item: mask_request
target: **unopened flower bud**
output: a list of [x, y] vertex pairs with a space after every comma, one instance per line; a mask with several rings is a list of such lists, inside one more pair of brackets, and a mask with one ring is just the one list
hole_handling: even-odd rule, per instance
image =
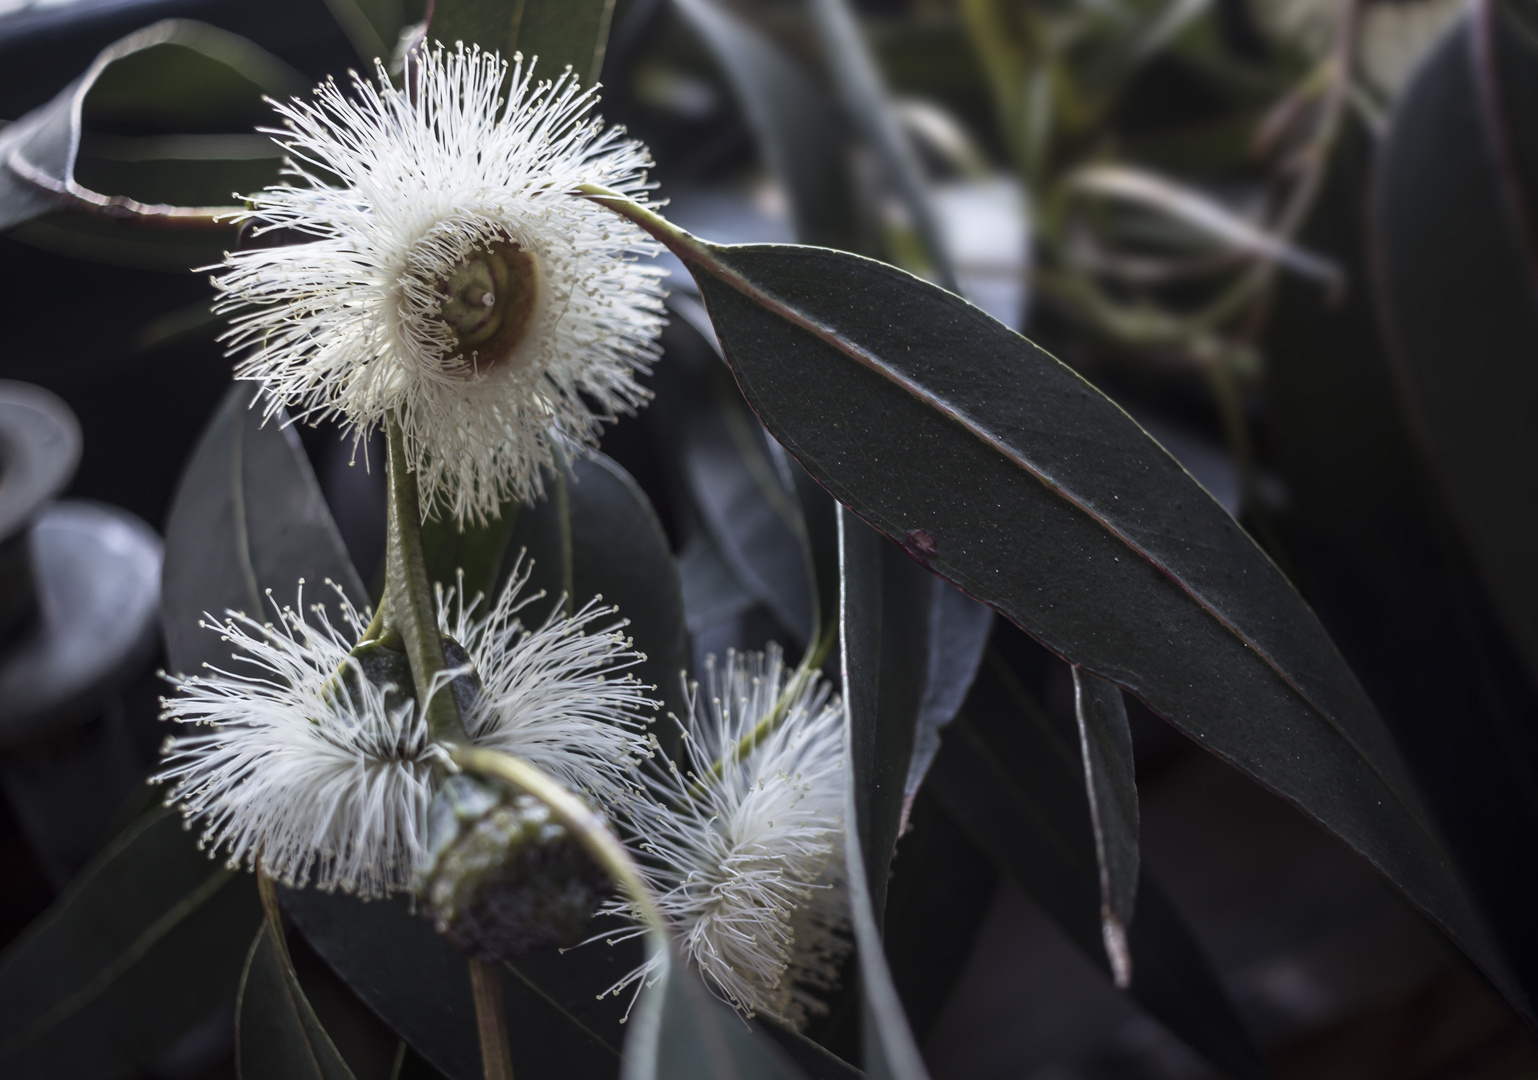
[[508, 960], [545, 948], [577, 944], [606, 892], [607, 877], [541, 801], [467, 776], [455, 776], [444, 783], [428, 812], [428, 860], [419, 885], [419, 897], [438, 930], [463, 952], [485, 960]]

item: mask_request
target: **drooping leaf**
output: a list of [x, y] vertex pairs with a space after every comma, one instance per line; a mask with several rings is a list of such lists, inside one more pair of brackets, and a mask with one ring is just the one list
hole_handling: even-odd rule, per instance
[[236, 1060], [241, 1080], [353, 1080], [353, 1074], [319, 1021], [301, 986], [288, 952], [276, 903], [270, 892], [264, 918], [247, 957], [236, 1005]]
[[0, 956], [0, 1074], [19, 1080], [109, 1080], [137, 1076], [150, 1067], [182, 1035], [226, 1007], [238, 984], [247, 941], [261, 914], [253, 877], [229, 870], [202, 851], [174, 813], [158, 809], [138, 819], [93, 861], [26, 933]]
[[1001, 612], [1064, 657], [1135, 694], [1200, 743], [1290, 800], [1358, 851], [1446, 930], [1525, 1013], [1529, 1007], [1442, 843], [1389, 733], [1324, 630], [1278, 569], [1215, 501], [1127, 415], [1075, 372], [966, 302], [893, 267], [833, 251], [776, 245], [722, 247], [698, 240], [628, 203], [610, 203], [649, 229], [691, 267], [743, 393], [773, 435], [836, 497], [939, 574]]
[[[166, 20], [127, 36], [104, 50], [83, 75], [48, 103], [0, 131], [0, 229], [10, 228], [52, 210], [75, 205], [109, 217], [128, 218], [175, 215], [175, 207], [229, 206], [233, 190], [256, 190], [276, 177], [281, 152], [251, 128], [271, 115], [261, 95], [284, 97], [304, 91], [307, 80], [244, 38], [189, 20]], [[129, 136], [91, 134], [94, 125], [147, 127], [149, 134]], [[209, 233], [209, 247], [216, 259], [220, 245], [228, 246], [233, 225]]]
[[940, 744], [942, 729], [956, 716], [978, 671], [993, 623], [993, 611], [969, 598], [944, 580], [936, 578], [931, 583], [933, 594], [930, 608], [929, 651], [927, 677], [917, 720], [912, 759], [905, 785], [904, 821]]
[[602, 66], [615, 0], [434, 0], [427, 38], [453, 48], [457, 42], [479, 46], [486, 51], [498, 51], [510, 62], [515, 52], [522, 52], [526, 60], [537, 57], [536, 73], [541, 79], [557, 79], [568, 65], [584, 88], [596, 81]]
[[1538, 234], [1532, 227], [1538, 181], [1535, 139], [1525, 130], [1538, 121], [1531, 94], [1538, 88], [1538, 45], [1508, 23], [1493, 0], [1473, 4], [1430, 54], [1397, 103], [1379, 163], [1375, 185], [1377, 269], [1400, 385], [1442, 490], [1484, 577], [1487, 589], [1536, 681], [1538, 677], [1538, 568], [1532, 558], [1532, 537], [1538, 529], [1538, 471], [1528, 465], [1538, 457], [1538, 366], [1532, 362], [1532, 343], [1538, 335]]
[[[386, 1023], [411, 1044], [412, 1048], [450, 1080], [479, 1080], [481, 1063], [467, 961], [401, 898], [366, 903], [343, 895], [281, 889], [282, 906], [313, 948]], [[626, 1000], [596, 998], [640, 961], [638, 941], [613, 948], [599, 942], [561, 954], [552, 950], [507, 966], [502, 983], [515, 1077], [557, 1075], [575, 1080], [611, 1080], [618, 1073]]]
[[261, 402], [251, 405], [260, 391], [245, 382], [232, 387], [194, 450], [180, 484], [168, 519], [162, 605], [164, 629], [172, 670], [194, 674], [206, 663], [227, 666], [229, 644], [199, 624], [206, 613], [218, 618], [231, 609], [257, 618], [272, 614], [267, 589], [279, 605], [294, 605], [301, 578], [305, 582], [306, 604], [324, 602], [334, 624], [339, 623], [335, 593], [325, 582], [334, 582], [361, 610], [368, 596], [349, 558], [296, 433], [279, 415], [263, 425]]
[[[1087, 957], [1110, 976], [1099, 911], [1099, 875], [1081, 762], [1074, 748], [1059, 738], [1042, 710], [1018, 684], [997, 654], [990, 653], [961, 714], [947, 733], [927, 787], [948, 815], [1037, 903]], [[1196, 939], [1167, 896], [1145, 868], [1140, 871], [1137, 917], [1128, 930], [1133, 977], [1129, 993], [1142, 1007], [1213, 1064], [1237, 1076], [1264, 1080], [1270, 1073]]]
[[[643, 682], [655, 687], [666, 711], [681, 717], [688, 715], [680, 675], [686, 667], [688, 654], [681, 583], [665, 532], [649, 500], [626, 471], [604, 454], [574, 460], [570, 473], [547, 473], [547, 497], [519, 511], [506, 546], [502, 571], [504, 578], [521, 554], [533, 562], [529, 590], [544, 589], [550, 599], [529, 609], [543, 618], [558, 597], [566, 595], [577, 608], [599, 595], [630, 623], [627, 631], [646, 660], [630, 670]], [[671, 725], [657, 725], [658, 738], [667, 742]]]
[[880, 162], [887, 188], [902, 201], [937, 281], [947, 289], [959, 291], [956, 272], [930, 199], [921, 166], [882, 84], [880, 74], [847, 0], [811, 0], [812, 17], [829, 60], [828, 74], [837, 91], [842, 105], [865, 142]]
[[728, 1007], [708, 993], [704, 985], [682, 956], [676, 955], [639, 1003], [625, 1047], [622, 1080], [717, 1080], [728, 1077], [743, 1080], [809, 1080], [774, 1040], [744, 1023]]
[[889, 868], [901, 817], [926, 666], [931, 584], [923, 569], [841, 508], [838, 516], [842, 588], [841, 628], [846, 752], [849, 772], [844, 825], [852, 926], [857, 950], [863, 1011], [862, 1040], [866, 1072], [878, 1080], [920, 1080], [928, 1075], [885, 960], [882, 933]]
[[712, 52], [755, 133], [768, 168], [784, 186], [796, 235], [805, 242], [845, 248], [862, 247], [845, 138], [829, 102], [801, 66], [757, 29], [713, 0], [675, 0], [676, 5]]
[[1132, 922], [1139, 871], [1139, 814], [1131, 732], [1120, 689], [1073, 666], [1075, 712], [1100, 883], [1102, 938], [1116, 985], [1125, 990], [1131, 983], [1132, 971], [1126, 931]]

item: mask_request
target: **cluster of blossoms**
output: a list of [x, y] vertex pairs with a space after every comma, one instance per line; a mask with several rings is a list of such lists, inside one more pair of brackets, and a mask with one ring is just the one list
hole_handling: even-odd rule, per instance
[[[425, 901], [444, 932], [468, 951], [497, 954], [487, 935], [522, 949], [547, 940], [528, 926], [494, 926], [508, 913], [552, 912], [585, 926], [604, 889], [547, 838], [561, 832], [544, 805], [458, 774], [428, 718], [435, 695], [452, 694], [470, 743], [519, 757], [598, 808], [629, 846], [682, 944], [713, 990], [741, 1010], [799, 1025], [816, 1010], [848, 949], [841, 818], [845, 789], [840, 702], [815, 674], [788, 678], [780, 652], [734, 654], [691, 690], [680, 761], [669, 760], [651, 731], [657, 705], [629, 671], [639, 660], [614, 609], [591, 603], [567, 616], [561, 605], [526, 627], [528, 571], [517, 572], [495, 600], [438, 589], [438, 625], [449, 667], [418, 688], [405, 654], [368, 632], [370, 619], [337, 590], [337, 623], [321, 604], [275, 607], [273, 623], [232, 612], [215, 626], [233, 653], [229, 667], [174, 679], [163, 713], [181, 732], [167, 740], [161, 774], [169, 802], [203, 824], [205, 845], [287, 884], [379, 897], [409, 889]], [[634, 226], [574, 193], [584, 182], [643, 199], [647, 152], [587, 115], [597, 99], [567, 76], [535, 84], [531, 69], [474, 50], [438, 48], [414, 61], [411, 93], [357, 79], [350, 96], [328, 82], [310, 103], [279, 104], [288, 180], [247, 200], [257, 245], [230, 255], [216, 281], [239, 376], [265, 384], [271, 411], [340, 419], [357, 437], [394, 422], [428, 514], [445, 512], [461, 525], [491, 516], [507, 497], [537, 498], [542, 468], [593, 441], [601, 421], [646, 399], [634, 376], [656, 357], [661, 321], [660, 271], [636, 261], [654, 248]], [[491, 908], [462, 887], [465, 875], [518, 883]], [[645, 985], [655, 959], [609, 989]], [[612, 917], [634, 915], [616, 898], [600, 905]], [[519, 846], [545, 852], [519, 862]]]

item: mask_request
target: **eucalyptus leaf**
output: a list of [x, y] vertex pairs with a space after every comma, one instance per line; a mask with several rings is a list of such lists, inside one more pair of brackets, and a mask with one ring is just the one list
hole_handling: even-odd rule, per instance
[[536, 72], [540, 78], [556, 80], [568, 66], [584, 88], [596, 82], [602, 67], [615, 0], [433, 0], [427, 38], [453, 48], [457, 42], [478, 45], [485, 51], [499, 51], [509, 62], [517, 51], [528, 60], [538, 57]]
[[846, 752], [849, 771], [844, 827], [851, 916], [861, 982], [864, 1060], [867, 1073], [878, 1080], [917, 1080], [928, 1076], [885, 959], [882, 932], [888, 874], [900, 822], [927, 659], [928, 608], [932, 595], [928, 575], [901, 552], [841, 509], [838, 518], [841, 577], [841, 628]]
[[775, 1041], [746, 1024], [726, 1006], [707, 992], [701, 979], [682, 956], [675, 954], [640, 1002], [625, 1049], [623, 1080], [809, 1080]]
[[[566, 595], [569, 605], [580, 606], [599, 596], [629, 622], [627, 632], [646, 659], [630, 670], [644, 683], [654, 686], [666, 712], [687, 716], [681, 675], [687, 666], [688, 651], [681, 580], [664, 529], [648, 499], [628, 473], [608, 456], [597, 454], [576, 459], [569, 472], [547, 473], [547, 496], [532, 506], [520, 509], [507, 542], [502, 573], [505, 577], [520, 557], [531, 561], [530, 590], [543, 589], [550, 599], [529, 609], [542, 619], [557, 598]], [[658, 724], [656, 733], [666, 746], [672, 737], [671, 724]]]
[[[482, 1068], [467, 961], [400, 897], [387, 901], [365, 902], [338, 894], [282, 889], [282, 906], [314, 949], [372, 1010], [449, 1080], [479, 1080]], [[505, 966], [503, 992], [515, 1076], [560, 1076], [580, 1080], [611, 1080], [618, 1072], [627, 1000], [597, 997], [641, 961], [639, 940], [611, 947], [599, 941], [562, 954], [553, 950]]]
[[1099, 874], [1102, 939], [1116, 985], [1123, 990], [1130, 986], [1133, 976], [1127, 933], [1132, 922], [1139, 872], [1139, 813], [1131, 732], [1120, 689], [1074, 666], [1072, 670], [1075, 700], [1075, 713]]
[[[244, 38], [189, 20], [165, 20], [130, 35], [103, 50], [84, 74], [48, 103], [0, 130], [0, 229], [13, 227], [51, 210], [72, 207], [119, 218], [207, 216], [208, 210], [184, 210], [190, 202], [228, 206], [233, 200], [231, 184], [257, 189], [276, 177], [280, 154], [265, 138], [249, 134], [251, 127], [270, 115], [262, 94], [280, 97], [303, 92], [307, 80]], [[130, 123], [153, 131], [144, 137], [86, 138], [91, 123]], [[227, 244], [232, 225], [215, 229], [216, 243]], [[222, 128], [233, 136], [207, 135]]]
[[241, 1080], [353, 1080], [353, 1075], [316, 1016], [301, 987], [291, 962], [276, 911], [264, 919], [247, 957], [236, 1005], [236, 1062]]
[[888, 265], [833, 251], [777, 245], [719, 246], [694, 238], [629, 202], [609, 198], [609, 204], [649, 229], [691, 267], [744, 396], [773, 435], [833, 494], [934, 571], [998, 610], [1067, 659], [1133, 693], [1202, 745], [1289, 799], [1360, 853], [1451, 935], [1525, 1015], [1531, 1010], [1446, 851], [1386, 727], [1313, 614], [1274, 564], [1184, 469], [1116, 405], [1065, 365], [961, 299]]
[[141, 1075], [186, 1032], [225, 1009], [237, 988], [248, 937], [261, 915], [254, 879], [211, 860], [173, 812], [160, 808], [139, 818], [101, 852], [27, 932], [0, 955], [0, 1073], [16, 1080], [110, 1080]]
[[[242, 611], [254, 618], [270, 617], [272, 601], [306, 610], [310, 603], [325, 602], [333, 623], [339, 622], [332, 581], [361, 609], [368, 596], [351, 563], [299, 439], [282, 414], [263, 424], [259, 390], [247, 382], [233, 385], [196, 446], [178, 488], [168, 520], [162, 598], [163, 626], [172, 669], [194, 674], [206, 663], [226, 667], [230, 656], [229, 644], [201, 625], [206, 613], [219, 619], [226, 610]], [[305, 582], [307, 604], [294, 604], [301, 579]]]
[[1532, 540], [1538, 525], [1538, 451], [1538, 368], [1532, 361], [1532, 343], [1538, 335], [1538, 266], [1534, 265], [1533, 197], [1538, 191], [1538, 167], [1526, 129], [1538, 121], [1531, 94], [1538, 85], [1538, 46], [1508, 23], [1493, 0], [1473, 4], [1431, 52], [1396, 104], [1375, 178], [1375, 241], [1382, 300], [1401, 389], [1448, 503], [1532, 679], [1538, 682], [1538, 566], [1532, 558]]
[[[1099, 875], [1081, 762], [1074, 748], [1059, 737], [1044, 713], [1017, 682], [997, 653], [990, 652], [961, 714], [948, 732], [926, 788], [954, 821], [1029, 895], [1092, 962], [1111, 975], [1099, 917]], [[1190, 928], [1146, 868], [1140, 870], [1138, 916], [1128, 930], [1132, 973], [1130, 995], [1156, 1019], [1216, 1066], [1236, 1076], [1263, 1080], [1271, 1074]]]
[[844, 248], [863, 247], [845, 136], [830, 103], [802, 67], [757, 29], [713, 0], [673, 0], [676, 6], [713, 54], [723, 75], [730, 83], [756, 135], [767, 166], [784, 187], [797, 237], [806, 242]]

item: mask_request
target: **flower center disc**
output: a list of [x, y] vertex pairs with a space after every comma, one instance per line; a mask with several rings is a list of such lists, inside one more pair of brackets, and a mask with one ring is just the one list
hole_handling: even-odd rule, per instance
[[541, 271], [537, 258], [512, 241], [494, 241], [487, 250], [472, 252], [438, 286], [443, 299], [438, 317], [454, 332], [459, 349], [445, 366], [468, 375], [484, 373], [511, 358], [530, 330], [537, 314], [541, 287]]

